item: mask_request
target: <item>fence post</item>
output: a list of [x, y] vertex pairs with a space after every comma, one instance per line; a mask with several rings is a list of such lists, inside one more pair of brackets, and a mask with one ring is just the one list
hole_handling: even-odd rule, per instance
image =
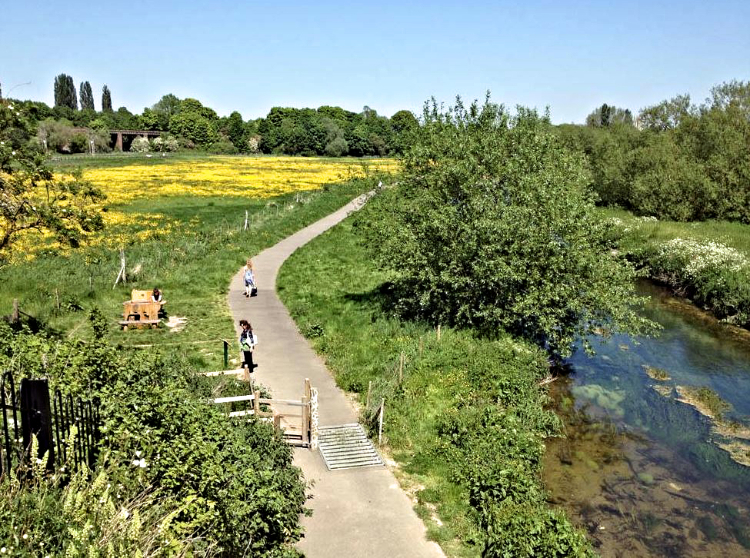
[[254, 395], [253, 404], [254, 414], [257, 419], [259, 417], [260, 409], [260, 401], [259, 403], [260, 396], [260, 392], [259, 390], [255, 390], [253, 394]]
[[38, 456], [27, 456], [33, 460], [41, 457], [49, 451], [46, 467], [52, 469], [54, 462], [54, 449], [52, 445], [50, 401], [48, 379], [23, 379], [21, 383], [21, 419], [24, 454], [30, 449], [32, 435], [36, 436], [38, 443]]
[[402, 351], [400, 355], [399, 366], [399, 385], [402, 383], [403, 379], [403, 371], [405, 360], [405, 355]]
[[12, 311], [11, 320], [12, 323], [16, 323], [19, 321], [20, 317], [19, 304], [18, 299], [14, 299], [13, 302], [13, 307]]
[[378, 439], [378, 444], [382, 446], [382, 428], [383, 424], [384, 406], [384, 398], [381, 398], [381, 402], [379, 416]]
[[366, 400], [366, 409], [369, 409], [370, 405], [371, 397], [372, 381], [369, 381], [368, 386], [368, 388]]
[[[2, 411], [3, 425], [3, 438], [5, 445], [5, 454], [3, 464], [0, 469], [3, 474], [9, 474], [12, 469], [13, 456], [14, 450], [13, 445], [18, 438], [17, 402], [16, 401], [15, 386], [11, 372], [7, 372], [2, 375], [2, 381], [0, 381], [0, 407]], [[11, 411], [12, 423], [12, 434], [9, 428], [9, 423], [7, 411]], [[9, 388], [10, 402], [6, 401], [6, 381]], [[7, 469], [5, 465], [7, 460]], [[0, 450], [0, 454], [4, 453]]]
[[224, 369], [228, 369], [229, 357], [229, 345], [227, 341], [222, 339], [223, 343], [223, 349]]
[[438, 324], [437, 327], [437, 341], [440, 341], [441, 337], [441, 324]]

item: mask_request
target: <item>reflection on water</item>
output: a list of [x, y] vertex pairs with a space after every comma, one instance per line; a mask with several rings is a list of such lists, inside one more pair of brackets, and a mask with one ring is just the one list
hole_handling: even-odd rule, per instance
[[[675, 386], [709, 387], [732, 406], [725, 414], [725, 420], [750, 427], [750, 335], [722, 326], [686, 304], [670, 298], [653, 286], [642, 286], [653, 298], [646, 312], [650, 318], [662, 324], [664, 331], [655, 339], [616, 338], [605, 344], [595, 344], [597, 355], [591, 358], [580, 351], [570, 359], [571, 375], [554, 383], [551, 392], [566, 426], [566, 438], [549, 440], [545, 466], [545, 480], [552, 502], [565, 508], [589, 533], [602, 556], [750, 556], [750, 469], [735, 462], [718, 444], [724, 441], [712, 428], [712, 421], [690, 406], [676, 400]], [[665, 370], [669, 380], [655, 380], [646, 373], [647, 366]]]

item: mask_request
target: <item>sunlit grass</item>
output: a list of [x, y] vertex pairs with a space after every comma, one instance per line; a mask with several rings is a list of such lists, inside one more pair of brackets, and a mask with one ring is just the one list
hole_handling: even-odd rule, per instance
[[631, 212], [620, 209], [606, 208], [598, 209], [604, 217], [621, 219], [624, 225], [628, 227], [631, 233], [625, 236], [623, 247], [627, 249], [635, 247], [645, 241], [663, 243], [676, 238], [691, 239], [703, 241], [716, 241], [736, 249], [750, 257], [750, 225], [733, 222], [721, 221], [689, 222], [659, 221], [640, 219], [634, 216]]

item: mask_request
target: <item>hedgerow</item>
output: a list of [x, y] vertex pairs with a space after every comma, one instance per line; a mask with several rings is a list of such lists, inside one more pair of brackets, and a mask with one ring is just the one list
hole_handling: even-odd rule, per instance
[[[233, 422], [206, 401], [212, 387], [207, 380], [198, 378], [186, 361], [177, 354], [125, 353], [104, 341], [105, 324], [100, 314], [92, 312], [95, 337], [87, 343], [68, 341], [42, 333], [16, 332], [0, 322], [0, 335], [5, 349], [0, 356], [0, 367], [20, 376], [46, 374], [53, 385], [69, 394], [100, 398], [103, 438], [100, 451], [108, 485], [115, 487], [108, 496], [117, 508], [145, 493], [150, 504], [141, 507], [141, 515], [169, 516], [169, 522], [159, 530], [165, 540], [143, 555], [266, 556], [295, 555], [291, 544], [300, 538], [299, 516], [304, 510], [305, 493], [300, 471], [291, 465], [292, 452], [270, 425], [257, 421]], [[93, 553], [101, 541], [94, 536], [81, 543], [64, 523], [55, 520], [69, 490], [37, 483], [37, 489], [19, 493], [7, 479], [3, 486], [4, 495], [15, 495], [6, 502], [9, 517], [19, 512], [20, 505], [35, 507], [39, 519], [29, 526], [27, 534], [35, 539], [45, 536], [49, 545], [65, 551], [76, 544]], [[90, 523], [95, 533], [109, 519], [95, 509], [79, 508], [82, 524]], [[12, 544], [12, 532], [0, 533], [4, 537], [0, 544]], [[78, 495], [93, 490], [82, 485], [77, 490]], [[162, 525], [155, 520], [152, 526], [155, 530]]]

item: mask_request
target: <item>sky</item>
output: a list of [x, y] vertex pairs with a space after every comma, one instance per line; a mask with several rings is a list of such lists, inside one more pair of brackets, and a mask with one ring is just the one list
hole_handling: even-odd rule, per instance
[[488, 90], [495, 102], [550, 109], [553, 122], [583, 122], [587, 114], [604, 103], [636, 111], [684, 92], [701, 103], [714, 85], [734, 79], [750, 81], [750, 0], [548, 1], [442, 2], [380, 0], [376, 2], [292, 1], [283, 2], [162, 0], [149, 2], [0, 0], [0, 82], [5, 97], [39, 100], [53, 105], [53, 78], [61, 72], [91, 83], [98, 110], [104, 83], [111, 89], [114, 108], [124, 106], [137, 114], [167, 93], [196, 98], [223, 116], [237, 109], [245, 119], [264, 117], [272, 106], [313, 107], [332, 105], [358, 112], [366, 105], [387, 117], [404, 108], [419, 114], [425, 101], [433, 97], [449, 106], [459, 94], [466, 100], [483, 99]]

